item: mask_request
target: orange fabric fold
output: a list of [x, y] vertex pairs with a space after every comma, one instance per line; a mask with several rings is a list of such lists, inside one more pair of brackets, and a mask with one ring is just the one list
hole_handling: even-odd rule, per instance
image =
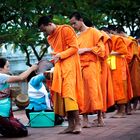
[[[115, 101], [123, 100], [127, 100], [131, 98], [132, 98], [133, 93], [132, 92], [132, 88], [131, 86], [129, 73], [128, 66], [127, 62], [125, 57], [122, 57], [123, 54], [124, 56], [128, 54], [127, 46], [126, 45], [122, 37], [121, 37], [117, 35], [113, 35], [111, 39], [112, 39], [113, 44], [112, 46], [112, 50], [121, 54], [122, 55], [116, 55], [116, 70], [112, 70], [111, 72], [113, 81], [113, 85]], [[127, 83], [127, 93], [125, 93], [124, 86], [124, 81], [128, 82]]]
[[123, 37], [123, 39], [127, 47], [128, 52], [126, 56], [126, 57], [128, 64], [131, 60], [133, 56], [134, 51], [133, 53], [134, 49], [133, 50], [135, 43], [132, 41], [133, 40], [127, 37]]
[[121, 37], [117, 35], [113, 35], [111, 38], [112, 42], [112, 45], [111, 50], [115, 51], [123, 55], [127, 55], [128, 53], [128, 51], [125, 43], [122, 37]]
[[138, 43], [136, 39], [130, 36], [129, 39], [132, 40], [133, 44], [133, 52], [132, 56], [133, 56], [130, 62], [129, 61], [129, 65], [130, 75], [131, 81], [133, 92], [133, 97], [137, 97], [140, 96], [140, 85], [139, 87], [140, 83], [140, 61], [139, 50]]
[[105, 49], [104, 45], [102, 41], [103, 37], [101, 33], [95, 28], [88, 28], [90, 29], [86, 29], [88, 30], [80, 34], [80, 37], [78, 37], [78, 43], [80, 48], [92, 48], [92, 52], [87, 52], [81, 55], [80, 54], [80, 59], [82, 66], [83, 64], [82, 62], [86, 63], [85, 62], [89, 63], [87, 62], [91, 61], [95, 62], [98, 61], [98, 57], [104, 57], [105, 55]]
[[74, 31], [71, 26], [65, 25], [59, 25], [53, 33], [49, 36], [48, 37], [48, 41], [54, 51], [54, 54], [59, 53], [60, 53], [61, 57], [61, 59], [55, 64], [53, 80], [52, 86], [51, 90], [58, 93], [62, 98], [70, 98], [77, 102], [79, 107], [79, 111], [82, 112], [83, 108], [83, 87], [81, 71], [80, 66], [80, 60], [77, 51], [78, 51], [78, 47], [76, 35]]
[[100, 32], [103, 34], [103, 42], [105, 46], [105, 56], [102, 60], [101, 58], [101, 86], [103, 98], [103, 112], [105, 112], [108, 110], [106, 109], [110, 107], [115, 104], [114, 99], [113, 86], [112, 81], [110, 68], [107, 63], [107, 58], [110, 52], [110, 47], [112, 43], [111, 40], [110, 36], [103, 31]]
[[140, 57], [138, 55], [134, 55], [131, 62], [129, 63], [129, 67], [131, 80], [133, 91], [133, 96], [136, 97], [140, 96]]
[[138, 54], [140, 58], [140, 44], [138, 47]]
[[78, 35], [78, 40], [79, 48], [92, 48], [92, 52], [87, 52], [83, 54], [80, 55], [80, 60], [82, 69], [82, 73], [84, 86], [84, 112], [82, 113], [88, 113], [93, 112], [97, 110], [102, 110], [103, 108], [103, 102], [101, 88], [100, 83], [101, 65], [100, 67], [99, 57], [104, 57], [105, 53], [105, 50], [104, 45], [102, 41], [103, 37], [100, 31], [94, 28], [89, 28], [85, 31], [80, 33], [79, 37]]
[[54, 71], [53, 74], [53, 78], [52, 83], [51, 90], [60, 94], [59, 97], [61, 94], [62, 84], [62, 80], [61, 69], [60, 62], [57, 62], [55, 65]]

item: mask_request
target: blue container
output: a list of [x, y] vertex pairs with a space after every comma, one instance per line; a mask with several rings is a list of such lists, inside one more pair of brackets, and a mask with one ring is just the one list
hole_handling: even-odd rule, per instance
[[47, 112], [41, 111], [43, 112], [35, 112], [29, 113], [30, 117], [30, 126], [33, 127], [53, 127], [54, 126], [54, 122], [55, 116], [54, 112]]

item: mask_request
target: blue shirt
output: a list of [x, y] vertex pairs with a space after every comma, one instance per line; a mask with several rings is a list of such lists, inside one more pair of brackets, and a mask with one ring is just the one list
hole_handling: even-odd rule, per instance
[[[11, 103], [11, 99], [9, 98], [2, 98], [4, 99], [0, 99], [0, 116], [5, 117], [9, 117], [10, 115]], [[6, 82], [9, 77], [9, 75], [0, 73], [0, 91], [4, 92], [5, 94], [7, 90], [8, 91], [9, 86], [10, 85]], [[10, 93], [6, 93], [8, 94]]]
[[44, 85], [43, 81], [45, 80], [45, 76], [42, 74], [38, 74], [40, 75], [37, 75], [31, 78], [31, 79], [28, 84], [28, 95], [30, 99], [30, 103], [29, 104], [26, 108], [26, 109], [30, 109], [30, 110], [34, 108], [35, 111], [50, 110], [51, 103], [50, 102], [49, 95]]

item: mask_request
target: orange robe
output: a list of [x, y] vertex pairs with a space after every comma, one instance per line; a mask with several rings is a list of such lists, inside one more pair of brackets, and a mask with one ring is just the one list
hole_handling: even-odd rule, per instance
[[138, 47], [138, 52], [140, 58], [140, 44]]
[[101, 60], [101, 86], [103, 98], [103, 112], [106, 112], [107, 111], [107, 107], [108, 108], [115, 104], [114, 99], [113, 86], [112, 81], [110, 68], [107, 63], [107, 58], [110, 52], [110, 47], [112, 44], [112, 43], [111, 39], [109, 35], [103, 31], [100, 32], [103, 34], [103, 42], [105, 46], [105, 54], [106, 54], [104, 58], [102, 59]]
[[[83, 108], [83, 87], [81, 71], [79, 55], [78, 54], [78, 49], [77, 38], [73, 28], [67, 25], [58, 25], [55, 30], [52, 34], [48, 36], [48, 41], [51, 47], [53, 48], [55, 54], [56, 53], [60, 53], [61, 57], [61, 59], [56, 63], [54, 68], [52, 85], [51, 90], [56, 93], [62, 98], [67, 98], [67, 97], [77, 102], [77, 103], [79, 107], [79, 111], [82, 112]], [[55, 113], [59, 113], [59, 110], [58, 112]]]
[[132, 43], [133, 41], [133, 51], [132, 58], [129, 64], [129, 68], [130, 72], [131, 81], [133, 92], [133, 96], [134, 98], [140, 96], [140, 60], [138, 43], [133, 37], [129, 37], [129, 38], [131, 41]]
[[127, 47], [122, 37], [121, 37], [117, 35], [112, 35], [111, 40], [112, 38], [112, 51], [114, 51], [120, 53], [119, 55], [115, 55], [116, 57], [116, 69], [111, 71], [112, 75], [113, 83], [114, 94], [115, 100], [118, 104], [122, 104], [127, 103], [127, 101], [131, 99], [133, 96], [131, 84], [129, 73], [128, 65], [125, 57], [128, 53]]
[[132, 39], [131, 37], [123, 37], [125, 43], [127, 47], [128, 53], [126, 56], [126, 61], [127, 59], [128, 64], [126, 68], [127, 68], [127, 86], [128, 90], [127, 91], [129, 90], [129, 92], [128, 92], [130, 96], [129, 96], [128, 100], [132, 100], [131, 99], [134, 95], [133, 90], [131, 77], [130, 73], [129, 64], [131, 61], [135, 52], [136, 52], [136, 44]]
[[104, 57], [105, 53], [105, 50], [104, 45], [102, 41], [103, 36], [102, 36], [101, 32], [94, 28], [91, 27], [86, 30], [86, 31], [83, 32], [78, 36], [78, 40], [79, 48], [92, 48], [92, 52], [88, 52], [81, 54], [80, 55], [80, 60], [82, 69], [82, 73], [84, 86], [84, 113], [89, 113], [98, 110], [102, 110], [103, 108], [103, 102], [101, 88], [100, 83], [101, 65], [100, 67], [99, 57]]
[[127, 62], [129, 63], [132, 59], [134, 51], [134, 47], [135, 45], [133, 41], [131, 41], [133, 40], [127, 37], [122, 37], [127, 47], [128, 52], [126, 56]]

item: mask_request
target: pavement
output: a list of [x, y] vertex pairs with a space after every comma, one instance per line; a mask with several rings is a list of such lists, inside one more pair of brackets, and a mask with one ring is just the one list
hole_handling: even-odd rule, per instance
[[[140, 140], [140, 110], [136, 110], [136, 112], [131, 115], [127, 115], [126, 118], [109, 118], [116, 112], [108, 113], [107, 114], [105, 120], [104, 118], [105, 126], [103, 127], [94, 127], [96, 126], [89, 128], [83, 128], [81, 133], [79, 134], [57, 134], [61, 131], [66, 128], [67, 124], [67, 122], [66, 120], [63, 124], [63, 126], [58, 126], [46, 128], [34, 128], [28, 127], [29, 134], [27, 137], [19, 138], [5, 138], [0, 135], [0, 140], [12, 140], [10, 139], [19, 140]], [[27, 125], [28, 121], [25, 115], [25, 114], [24, 110], [17, 110], [19, 111], [14, 111], [14, 114], [16, 118], [20, 119], [21, 122], [25, 125]], [[91, 115], [89, 116], [90, 122], [91, 122], [96, 119], [96, 115]]]

